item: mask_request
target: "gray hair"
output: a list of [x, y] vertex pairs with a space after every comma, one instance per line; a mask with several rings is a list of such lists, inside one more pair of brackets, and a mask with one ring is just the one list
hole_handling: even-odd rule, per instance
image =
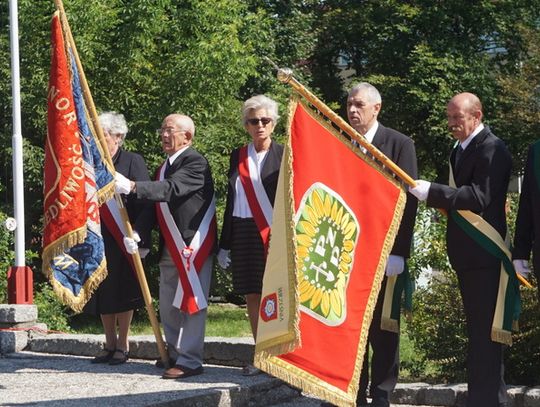
[[119, 141], [118, 145], [122, 146], [123, 142], [128, 131], [127, 124], [124, 115], [113, 111], [105, 112], [99, 115], [99, 122], [102, 129], [112, 135], [119, 135]]
[[246, 100], [243, 105], [242, 110], [242, 120], [243, 124], [247, 124], [247, 117], [250, 111], [255, 110], [261, 109], [265, 109], [275, 125], [279, 119], [278, 110], [278, 105], [275, 101], [264, 95], [256, 95]]
[[347, 97], [350, 97], [358, 92], [362, 91], [366, 91], [367, 98], [369, 103], [378, 104], [376, 103], [382, 104], [382, 99], [380, 94], [376, 87], [367, 82], [361, 82], [354, 85], [350, 90]]

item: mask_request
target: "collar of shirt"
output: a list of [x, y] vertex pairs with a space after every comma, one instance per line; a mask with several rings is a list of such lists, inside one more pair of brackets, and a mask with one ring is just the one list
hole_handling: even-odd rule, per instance
[[469, 136], [462, 142], [460, 144], [463, 150], [465, 150], [475, 136], [481, 132], [484, 128], [483, 122], [482, 124], [481, 122], [471, 134], [470, 136]]
[[375, 121], [375, 122], [371, 127], [366, 133], [364, 136], [365, 139], [371, 144], [372, 144], [375, 134], [379, 126], [379, 125], [378, 121]]
[[182, 148], [176, 152], [172, 155], [168, 157], [169, 163], [169, 165], [172, 165], [177, 158], [188, 148], [189, 148], [189, 145]]

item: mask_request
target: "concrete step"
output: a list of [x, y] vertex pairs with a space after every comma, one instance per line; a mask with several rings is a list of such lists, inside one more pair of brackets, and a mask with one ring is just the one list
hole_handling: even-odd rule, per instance
[[[31, 335], [26, 349], [35, 352], [39, 352], [85, 356], [94, 356], [102, 349], [105, 339], [104, 335], [58, 334], [50, 334], [48, 335]], [[205, 341], [204, 356], [205, 363], [227, 366], [234, 366], [241, 367], [253, 362], [254, 344], [252, 337], [227, 338], [223, 337], [206, 337]], [[129, 337], [130, 349], [130, 357], [138, 359], [159, 359], [159, 354], [154, 336], [134, 336]]]
[[[60, 334], [40, 335], [32, 332], [28, 339], [27, 351], [11, 353], [0, 356], [0, 406], [25, 405], [33, 403], [46, 406], [73, 406], [77, 405], [104, 406], [122, 405], [145, 406], [245, 406], [314, 407], [320, 405], [320, 400], [301, 393], [279, 380], [265, 374], [252, 377], [243, 377], [238, 368], [253, 361], [253, 342], [251, 338], [205, 338], [205, 374], [180, 381], [161, 379], [162, 370], [154, 367], [154, 360], [159, 357], [153, 336], [131, 336], [130, 341], [130, 360], [125, 365], [115, 366], [90, 364], [90, 360], [102, 347], [104, 335], [74, 335]], [[466, 394], [466, 384], [431, 385], [424, 383], [399, 383], [391, 398], [392, 406], [438, 406], [459, 407], [464, 406]], [[540, 387], [509, 386], [509, 407], [540, 407]]]
[[241, 376], [241, 368], [211, 365], [205, 365], [205, 372], [201, 375], [181, 380], [165, 380], [161, 378], [162, 370], [155, 367], [152, 360], [130, 360], [123, 365], [92, 364], [89, 357], [28, 352], [10, 353], [0, 359], [0, 406], [26, 405], [53, 406], [93, 406], [97, 407], [140, 406], [185, 406], [189, 407], [216, 406], [224, 407], [233, 406], [261, 406], [274, 405], [300, 397], [300, 392], [277, 379], [265, 374], [249, 377]]

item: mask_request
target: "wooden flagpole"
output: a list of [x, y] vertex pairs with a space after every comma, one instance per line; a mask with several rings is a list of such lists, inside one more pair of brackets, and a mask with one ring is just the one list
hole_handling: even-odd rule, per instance
[[[99, 124], [98, 116], [76, 47], [63, 5], [62, 0], [54, 0], [57, 8], [60, 12], [61, 20], [70, 44], [79, 71], [81, 84], [89, 112], [95, 129], [107, 163], [110, 169], [114, 170], [114, 166], [107, 147], [101, 127]], [[165, 367], [169, 367], [169, 358], [161, 332], [159, 324], [152, 302], [151, 296], [139, 252], [137, 250], [132, 256], [134, 261], [135, 269], [141, 289], [152, 328], [155, 336], [158, 349], [161, 359]], [[133, 230], [127, 212], [120, 195], [115, 193], [115, 198], [118, 205], [123, 222], [127, 232], [128, 237], [133, 238]]]
[[413, 187], [416, 186], [415, 180], [412, 178], [378, 149], [370, 143], [344, 120], [327, 106], [312, 93], [294, 78], [290, 69], [278, 68], [277, 77], [280, 82], [288, 84], [299, 93], [321, 112], [326, 116], [345, 133], [352, 139], [356, 141], [372, 155], [406, 184]]
[[[412, 187], [416, 187], [416, 182], [398, 166], [379, 150], [370, 143], [344, 120], [337, 114], [294, 78], [291, 70], [277, 67], [273, 62], [267, 59], [277, 70], [277, 77], [280, 82], [288, 84], [312, 104], [352, 139], [356, 141], [369, 152], [387, 168], [389, 169], [406, 184]], [[517, 279], [525, 286], [529, 288], [534, 288], [523, 276], [516, 272]], [[442, 209], [438, 210], [446, 216], [446, 211]]]

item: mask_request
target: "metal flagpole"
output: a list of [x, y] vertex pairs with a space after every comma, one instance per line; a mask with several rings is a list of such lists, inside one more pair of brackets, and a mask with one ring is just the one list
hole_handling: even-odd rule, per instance
[[15, 234], [15, 266], [10, 268], [8, 275], [8, 302], [18, 304], [31, 304], [33, 295], [32, 284], [32, 274], [30, 268], [25, 266], [25, 230], [24, 207], [23, 162], [23, 145], [21, 125], [20, 92], [19, 48], [18, 33], [18, 7], [17, 0], [9, 0], [10, 18], [11, 75], [12, 85], [12, 116], [13, 128], [12, 143], [13, 155], [12, 159], [13, 169], [14, 208], [15, 222], [7, 225], [10, 229], [14, 228]]

